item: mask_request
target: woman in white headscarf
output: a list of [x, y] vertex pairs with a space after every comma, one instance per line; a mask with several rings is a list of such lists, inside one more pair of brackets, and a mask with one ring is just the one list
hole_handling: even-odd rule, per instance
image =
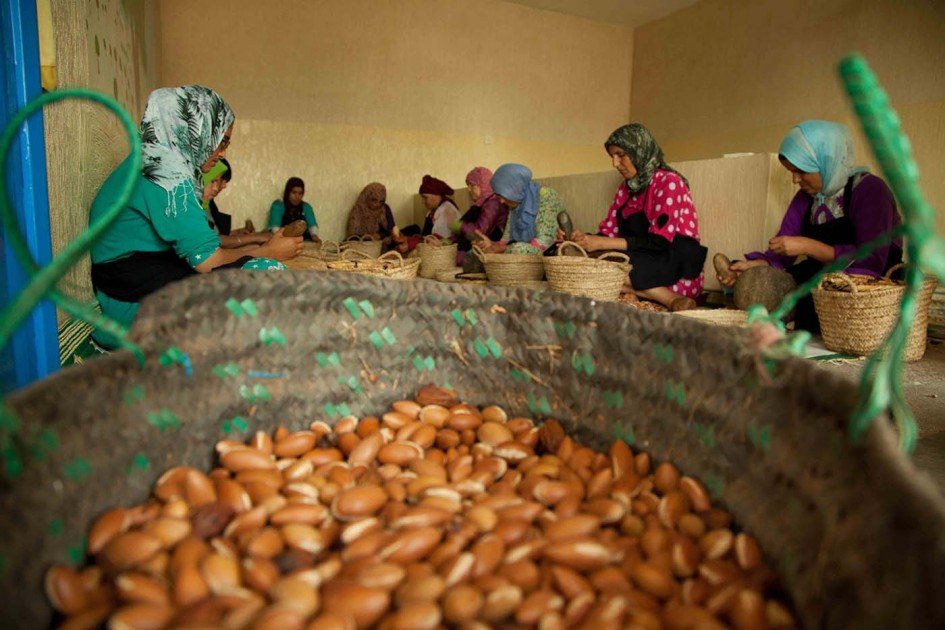
[[[219, 95], [204, 86], [190, 85], [177, 88], [161, 88], [150, 94], [140, 129], [143, 154], [143, 163], [130, 199], [113, 224], [91, 248], [93, 285], [104, 314], [126, 326], [134, 319], [141, 298], [172, 282], [225, 266], [273, 267], [282, 265], [260, 262], [271, 259], [282, 260], [295, 256], [301, 248], [301, 239], [277, 236], [257, 248], [221, 249], [219, 236], [209, 227], [201, 201], [203, 184], [201, 174], [209, 171], [226, 152], [233, 130], [235, 114]], [[119, 165], [104, 182], [92, 204], [90, 222], [107, 213], [120, 198], [130, 165], [130, 158]], [[96, 332], [96, 341], [107, 347], [114, 345], [105, 333]]]

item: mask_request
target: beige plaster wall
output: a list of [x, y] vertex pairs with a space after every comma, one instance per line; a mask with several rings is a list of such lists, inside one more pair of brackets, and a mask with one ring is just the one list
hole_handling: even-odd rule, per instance
[[235, 178], [218, 203], [240, 225], [247, 217], [262, 225], [270, 202], [280, 196], [285, 180], [294, 174], [306, 180], [306, 200], [314, 205], [324, 236], [338, 239], [343, 233], [349, 209], [363, 185], [376, 180], [388, 185], [388, 200], [400, 223], [411, 221], [412, 199], [424, 174], [432, 173], [459, 189], [471, 167], [514, 161], [528, 164], [540, 177], [596, 171], [607, 165], [601, 144], [612, 129], [628, 120], [633, 39], [631, 29], [492, 0], [274, 0], [266, 3], [255, 0], [161, 0], [161, 84], [170, 85], [197, 82], [216, 88], [238, 113], [236, 129], [230, 153]]
[[[856, 124], [836, 76], [836, 64], [843, 55], [854, 50], [864, 54], [884, 84], [911, 140], [923, 177], [923, 185], [933, 205], [939, 209], [938, 225], [945, 229], [945, 178], [941, 177], [945, 139], [945, 3], [940, 0], [784, 0], [777, 2], [756, 2], [749, 0], [704, 0], [698, 4], [636, 29], [631, 104], [632, 118], [648, 124], [672, 161], [717, 157], [729, 152], [775, 152], [784, 134], [801, 119], [819, 118]], [[857, 129], [858, 158], [873, 166], [868, 149]]]
[[[139, 120], [147, 94], [154, 86], [158, 67], [153, 38], [156, 21], [156, 4], [145, 0], [57, 0], [51, 3], [59, 87], [88, 87], [112, 96], [129, 112], [134, 120]], [[52, 245], [55, 254], [87, 227], [89, 206], [102, 182], [128, 152], [128, 145], [117, 118], [102, 107], [87, 102], [70, 100], [52, 105], [44, 110]], [[83, 299], [92, 298], [89, 264], [87, 257], [64, 277], [60, 287], [67, 292]]]

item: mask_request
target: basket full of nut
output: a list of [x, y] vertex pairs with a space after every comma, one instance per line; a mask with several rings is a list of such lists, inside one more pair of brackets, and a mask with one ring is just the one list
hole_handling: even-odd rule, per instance
[[261, 274], [250, 283], [239, 271], [222, 271], [178, 282], [146, 299], [131, 333], [146, 361], [121, 351], [63, 371], [5, 399], [0, 508], [4, 627], [39, 627], [66, 622], [75, 627], [335, 627], [571, 627], [942, 627], [945, 623], [945, 503], [935, 485], [898, 452], [888, 421], [875, 421], [856, 444], [847, 437], [847, 421], [857, 401], [854, 383], [792, 357], [763, 372], [743, 333], [549, 292], [425, 282], [400, 283], [342, 272]]

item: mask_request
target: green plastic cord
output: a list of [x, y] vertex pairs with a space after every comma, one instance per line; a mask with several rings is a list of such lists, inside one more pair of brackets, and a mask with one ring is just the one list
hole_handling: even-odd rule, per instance
[[[93, 307], [63, 294], [55, 288], [59, 279], [86, 254], [93, 244], [111, 225], [125, 206], [133, 191], [142, 161], [141, 141], [136, 124], [125, 110], [111, 97], [91, 90], [75, 88], [47, 93], [33, 100], [15, 114], [4, 129], [0, 141], [0, 200], [0, 218], [11, 248], [22, 266], [31, 275], [31, 280], [19, 295], [0, 312], [0, 348], [5, 347], [13, 333], [41, 300], [47, 297], [69, 314], [113, 335], [122, 347], [132, 352], [140, 363], [144, 364], [144, 355], [138, 346], [127, 339], [127, 328], [95, 311]], [[127, 132], [131, 148], [131, 160], [119, 198], [107, 212], [70, 243], [44, 268], [40, 268], [34, 260], [22, 235], [7, 193], [6, 168], [9, 150], [23, 122], [36, 111], [49, 104], [71, 98], [83, 99], [99, 103], [116, 114]]]
[[901, 207], [905, 232], [904, 242], [908, 259], [911, 263], [906, 274], [906, 288], [899, 317], [891, 334], [869, 359], [861, 381], [859, 402], [851, 421], [849, 432], [852, 439], [858, 439], [878, 415], [888, 408], [899, 427], [901, 448], [909, 453], [914, 449], [917, 433], [915, 421], [905, 401], [902, 385], [902, 360], [917, 310], [917, 304], [926, 270], [945, 284], [945, 240], [935, 231], [935, 215], [919, 184], [919, 169], [912, 156], [910, 142], [902, 130], [899, 118], [890, 105], [888, 97], [864, 59], [858, 55], [852, 55], [841, 61], [840, 72], [845, 88], [876, 158]]

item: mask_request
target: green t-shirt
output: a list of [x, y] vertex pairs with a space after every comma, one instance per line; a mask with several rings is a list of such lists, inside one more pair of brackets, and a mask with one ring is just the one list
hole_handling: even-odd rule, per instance
[[[92, 263], [115, 261], [137, 252], [158, 252], [172, 249], [193, 268], [210, 258], [220, 246], [219, 236], [209, 227], [197, 192], [192, 183], [188, 182], [176, 189], [177, 201], [176, 213], [171, 211], [171, 194], [139, 174], [131, 197], [117, 219], [90, 250]], [[106, 179], [92, 203], [90, 214], [90, 223], [106, 213], [119, 196], [130, 161], [125, 159]], [[117, 301], [99, 291], [95, 291], [104, 314], [126, 326], [130, 325], [138, 309], [138, 303]], [[95, 339], [104, 345], [112, 346], [101, 332], [96, 332]]]

